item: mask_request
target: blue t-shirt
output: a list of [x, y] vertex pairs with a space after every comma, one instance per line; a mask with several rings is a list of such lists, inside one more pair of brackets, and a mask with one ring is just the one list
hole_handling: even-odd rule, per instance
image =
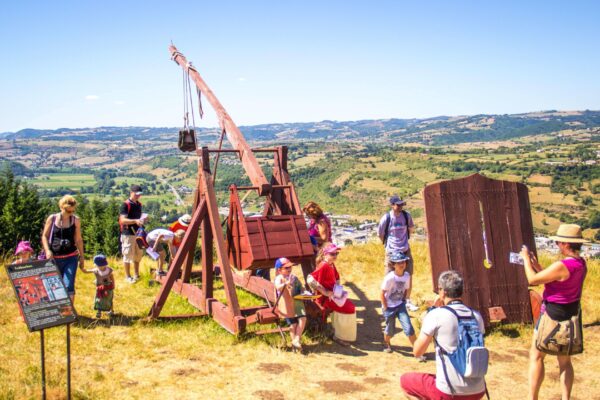
[[413, 227], [414, 225], [411, 215], [407, 211], [408, 218], [408, 222], [405, 218], [404, 213], [400, 213], [400, 216], [395, 216], [393, 211], [391, 211], [387, 214], [383, 215], [380, 221], [378, 231], [380, 236], [383, 236], [386, 228], [387, 215], [389, 215], [389, 226], [387, 242], [385, 246], [386, 253], [390, 253], [396, 251], [406, 252], [409, 250], [408, 237], [408, 229]]

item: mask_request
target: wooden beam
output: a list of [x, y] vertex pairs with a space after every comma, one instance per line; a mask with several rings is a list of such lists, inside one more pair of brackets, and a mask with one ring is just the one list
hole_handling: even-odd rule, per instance
[[171, 316], [164, 316], [158, 317], [158, 319], [163, 320], [174, 320], [185, 319], [196, 318], [204, 316], [206, 316], [206, 314], [202, 313], [194, 313], [190, 314], [182, 314]]
[[[184, 282], [188, 283], [190, 280], [192, 267], [194, 259], [198, 238], [198, 230], [192, 231], [192, 236], [190, 239], [194, 244], [192, 251], [188, 252], [185, 259], [181, 278]], [[201, 202], [201, 195], [198, 190], [200, 186], [200, 173], [198, 172], [196, 181], [196, 188], [194, 196], [193, 210], [196, 210], [199, 206]], [[200, 170], [200, 160], [198, 160], [198, 171]]]
[[216, 321], [228, 331], [236, 335], [243, 332], [246, 327], [246, 318], [240, 315], [239, 316], [235, 316], [230, 308], [226, 305], [217, 301], [214, 299], [210, 299], [210, 314], [213, 318]]
[[208, 216], [212, 230], [212, 234], [221, 271], [221, 276], [223, 283], [228, 305], [234, 316], [241, 316], [239, 304], [230, 266], [224, 238], [218, 211], [218, 205], [214, 189], [210, 172], [202, 169], [203, 176], [201, 181], [202, 185], [202, 192], [204, 196], [204, 200], [208, 212]]
[[213, 297], [214, 277], [213, 252], [213, 238], [210, 220], [206, 217], [202, 222], [201, 226], [202, 234], [201, 232], [202, 238], [202, 283], [203, 303], [206, 304], [207, 299]]
[[265, 279], [254, 276], [249, 276], [250, 272], [248, 271], [243, 274], [237, 273], [232, 273], [235, 284], [256, 295], [262, 298], [265, 298], [265, 291], [268, 300], [274, 303], [276, 299], [274, 290], [274, 285], [272, 282]]
[[263, 196], [267, 194], [271, 191], [271, 187], [264, 174], [252, 150], [244, 138], [241, 132], [227, 112], [212, 91], [204, 81], [198, 72], [177, 49], [175, 46], [171, 45], [169, 49], [173, 60], [186, 71], [195, 83], [198, 88], [212, 106], [216, 113], [221, 127], [225, 132], [234, 149], [239, 151], [241, 162], [253, 185], [259, 187], [259, 195]]

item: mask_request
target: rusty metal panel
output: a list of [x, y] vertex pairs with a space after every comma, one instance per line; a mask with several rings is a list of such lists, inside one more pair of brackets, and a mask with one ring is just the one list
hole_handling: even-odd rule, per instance
[[433, 288], [437, 292], [437, 279], [442, 272], [449, 269], [460, 271], [465, 278], [465, 290], [463, 299], [467, 305], [480, 311], [488, 326], [490, 321], [489, 308], [500, 306], [506, 315], [505, 322], [532, 322], [532, 315], [527, 281], [522, 267], [509, 263], [509, 252], [518, 252], [524, 243], [535, 252], [535, 245], [527, 187], [520, 183], [490, 179], [476, 173], [468, 177], [431, 184], [424, 189], [425, 208], [432, 269]]

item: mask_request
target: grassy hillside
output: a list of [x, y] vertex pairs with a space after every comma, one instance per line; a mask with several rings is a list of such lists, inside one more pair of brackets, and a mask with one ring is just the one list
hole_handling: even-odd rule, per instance
[[[161, 398], [184, 399], [197, 398], [280, 399], [305, 398], [374, 399], [397, 398], [400, 373], [419, 370], [434, 372], [434, 362], [420, 363], [410, 356], [406, 338], [399, 334], [392, 341], [398, 351], [390, 355], [382, 353], [380, 308], [378, 299], [383, 253], [380, 244], [344, 248], [338, 262], [343, 281], [357, 305], [359, 339], [353, 347], [345, 348], [321, 338], [304, 336], [304, 344], [310, 353], [304, 356], [279, 349], [281, 339], [276, 335], [258, 338], [251, 335], [235, 338], [208, 318], [173, 322], [145, 321], [145, 317], [159, 286], [149, 284], [149, 261], [143, 260], [143, 280], [135, 285], [126, 285], [121, 267], [114, 259], [110, 264], [116, 269], [117, 283], [115, 298], [116, 318], [112, 321], [95, 319], [92, 307], [94, 287], [91, 275], [78, 274], [76, 306], [81, 320], [72, 329], [73, 390], [75, 399], [148, 399]], [[19, 315], [13, 293], [5, 273], [0, 274], [0, 399], [27, 399], [40, 397], [39, 334], [29, 334]], [[487, 381], [493, 398], [512, 399], [523, 398], [526, 385], [527, 350], [530, 342], [531, 326], [497, 326], [486, 338], [492, 355]], [[600, 339], [600, 262], [589, 263], [583, 303], [587, 351], [575, 359], [576, 380], [573, 398], [600, 398], [588, 390], [600, 384], [596, 370], [600, 357], [593, 349], [593, 343]], [[47, 330], [47, 374], [50, 399], [65, 397], [64, 327]], [[420, 304], [433, 297], [426, 243], [413, 243], [416, 269], [414, 299]], [[555, 363], [547, 361], [547, 377], [541, 393], [542, 398], [555, 398], [558, 393], [558, 375]], [[164, 310], [165, 314], [191, 312], [192, 308], [177, 295], [171, 294]], [[256, 302], [254, 296], [246, 295], [241, 302], [246, 305]], [[418, 312], [412, 322], [419, 327]], [[541, 263], [548, 264], [551, 260], [544, 256]], [[433, 359], [432, 348], [427, 356]]]

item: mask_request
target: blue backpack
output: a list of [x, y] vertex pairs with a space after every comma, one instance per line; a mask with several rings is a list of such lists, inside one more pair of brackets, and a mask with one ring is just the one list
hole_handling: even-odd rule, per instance
[[489, 352], [484, 346], [484, 339], [479, 327], [478, 322], [473, 311], [469, 309], [471, 314], [467, 316], [460, 316], [452, 307], [444, 306], [443, 308], [451, 312], [458, 319], [458, 344], [456, 350], [451, 353], [442, 348], [436, 341], [435, 343], [440, 355], [446, 380], [453, 394], [455, 393], [449, 379], [443, 355], [447, 356], [458, 374], [466, 378], [483, 378], [487, 372], [489, 357]]

